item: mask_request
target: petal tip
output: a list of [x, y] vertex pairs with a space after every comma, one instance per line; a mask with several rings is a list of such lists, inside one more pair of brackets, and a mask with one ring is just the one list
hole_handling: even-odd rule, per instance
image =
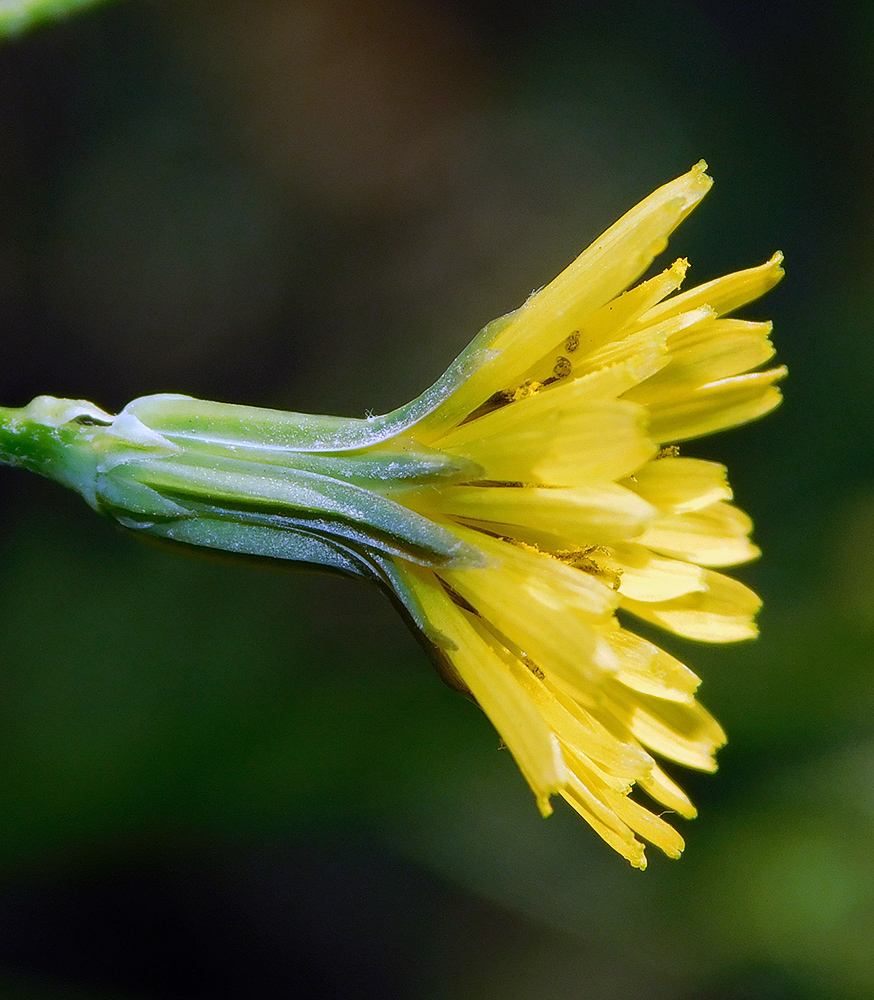
[[706, 160], [701, 159], [692, 167], [686, 176], [701, 190], [701, 195], [707, 192], [713, 184], [713, 178], [707, 173], [708, 165]]
[[[627, 856], [627, 859], [632, 867], [637, 869], [640, 871], [645, 871], [647, 867], [647, 860], [643, 849], [641, 848], [640, 853]], [[640, 842], [635, 840], [636, 844]]]

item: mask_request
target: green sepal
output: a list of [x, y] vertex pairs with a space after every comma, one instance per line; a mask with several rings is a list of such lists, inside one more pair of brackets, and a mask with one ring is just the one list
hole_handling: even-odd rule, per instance
[[342, 448], [338, 442], [353, 441], [367, 422], [360, 419], [302, 414], [200, 400], [182, 396], [158, 395], [138, 399], [127, 405], [119, 417], [133, 417], [188, 454], [240, 460], [315, 473], [383, 491], [412, 488], [428, 480], [470, 480], [482, 476], [482, 468], [471, 460], [446, 454], [407, 437], [396, 436], [389, 441], [366, 447]]
[[458, 390], [467, 379], [494, 355], [487, 346], [506, 325], [513, 313], [491, 322], [482, 330], [433, 385], [411, 402], [384, 415], [362, 418], [312, 415], [207, 401], [176, 394], [158, 394], [133, 400], [125, 409], [151, 428], [172, 440], [194, 439], [202, 443], [228, 446], [258, 442], [262, 448], [303, 452], [341, 452], [370, 448], [402, 434], [437, 409]]
[[[407, 559], [429, 566], [482, 566], [482, 555], [448, 528], [396, 502], [406, 491], [482, 478], [478, 464], [425, 446], [404, 433], [441, 406], [492, 354], [489, 345], [507, 321], [506, 317], [487, 326], [434, 385], [409, 404], [383, 416], [362, 419], [302, 414], [201, 400], [172, 393], [137, 398], [114, 417], [85, 402], [39, 397], [21, 410], [0, 410], [0, 460], [32, 469], [80, 492], [89, 504], [126, 527], [176, 541], [236, 553], [315, 563], [359, 575], [374, 575], [397, 593], [400, 583], [389, 570], [391, 558]], [[401, 600], [420, 628], [425, 625], [412, 600]]]
[[[246, 526], [256, 524], [283, 527], [317, 520], [329, 527], [331, 536], [352, 538], [358, 545], [369, 539], [374, 546], [426, 564], [478, 564], [482, 558], [448, 529], [382, 495], [346, 482], [301, 470], [216, 458], [207, 466], [197, 454], [174, 458], [136, 459], [117, 465], [97, 478], [98, 503], [106, 496], [104, 508], [119, 520], [118, 509], [130, 510], [125, 491], [129, 482], [144, 486], [201, 519], [217, 519], [238, 524], [242, 532]], [[208, 531], [200, 544], [210, 545]], [[145, 495], [140, 491], [133, 500], [141, 502]]]
[[215, 518], [201, 517], [154, 524], [148, 531], [149, 535], [190, 546], [205, 547], [235, 555], [260, 557], [327, 568], [343, 574], [379, 580], [379, 575], [373, 569], [370, 559], [332, 539], [307, 530], [305, 524], [296, 527], [252, 524], [240, 525], [231, 521]]

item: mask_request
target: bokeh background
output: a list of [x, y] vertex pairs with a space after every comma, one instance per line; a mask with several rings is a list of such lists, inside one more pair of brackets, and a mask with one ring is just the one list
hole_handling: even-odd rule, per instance
[[753, 513], [765, 558], [740, 574], [765, 597], [759, 641], [721, 649], [667, 642], [704, 677], [702, 698], [730, 733], [718, 776], [682, 775], [701, 809], [680, 863], [651, 854], [648, 872], [632, 871], [565, 808], [543, 822], [514, 765], [477, 709], [443, 687], [383, 596], [353, 581], [177, 558], [115, 531], [62, 489], [10, 469], [0, 473], [0, 988], [2, 997], [155, 1000], [294, 997], [500, 1000], [868, 1000], [874, 993], [874, 436], [869, 400], [874, 368], [874, 172], [872, 166], [874, 7], [866, 0], [836, 3], [546, 0], [445, 0], [127, 0], [23, 34], [0, 48], [0, 399], [19, 406], [38, 393], [87, 398], [112, 411], [138, 395], [161, 390], [298, 410], [359, 415], [398, 406], [427, 386], [483, 323], [517, 305], [640, 197], [706, 156], [717, 187], [671, 242], [700, 281], [786, 251], [788, 279], [748, 314], [775, 318], [779, 359], [791, 367], [784, 406], [771, 418], [684, 449], [729, 463], [738, 501]]

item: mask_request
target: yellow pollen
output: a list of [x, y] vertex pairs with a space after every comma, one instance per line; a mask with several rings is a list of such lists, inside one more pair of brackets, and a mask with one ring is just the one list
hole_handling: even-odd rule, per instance
[[510, 393], [511, 401], [515, 402], [537, 393], [543, 386], [542, 382], [534, 380], [528, 380]]
[[597, 554], [609, 557], [609, 551], [602, 546], [597, 545], [558, 551], [553, 554], [556, 559], [565, 564], [600, 579], [607, 584], [614, 590], [618, 590], [621, 584], [622, 570], [614, 569], [593, 558]]

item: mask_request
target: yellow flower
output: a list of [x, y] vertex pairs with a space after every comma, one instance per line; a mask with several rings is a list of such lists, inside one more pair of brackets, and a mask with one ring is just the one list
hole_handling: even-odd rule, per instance
[[684, 841], [670, 825], [628, 795], [635, 784], [659, 804], [688, 818], [696, 814], [689, 799], [658, 765], [655, 755], [702, 770], [715, 770], [714, 752], [726, 740], [720, 726], [694, 698], [699, 680], [687, 667], [619, 622], [615, 612], [624, 611], [683, 636], [716, 643], [752, 637], [759, 600], [751, 590], [715, 569], [753, 560], [759, 551], [749, 540], [751, 521], [732, 501], [723, 465], [680, 456], [674, 443], [747, 422], [778, 405], [781, 368], [749, 373], [771, 357], [770, 324], [724, 317], [772, 287], [782, 276], [779, 253], [766, 263], [675, 295], [689, 265], [680, 259], [661, 274], [623, 293], [666, 245], [666, 238], [706, 193], [711, 184], [703, 163], [661, 188], [622, 218], [549, 285], [480, 336], [491, 355], [444, 403], [406, 433], [420, 443], [478, 464], [479, 477], [439, 488], [430, 484], [401, 501], [446, 527], [483, 554], [483, 566], [431, 568], [400, 560], [397, 568], [424, 616], [439, 633], [437, 650], [447, 675], [482, 706], [512, 753], [547, 816], [554, 792], [566, 799], [607, 843], [640, 869], [646, 865], [641, 836], [676, 858]]
[[21, 409], [0, 407], [0, 463], [34, 470], [78, 491], [93, 508], [131, 530], [186, 544], [314, 564], [377, 581], [395, 595], [430, 646], [447, 681], [473, 696], [494, 723], [547, 815], [552, 794], [562, 795], [608, 844], [641, 869], [646, 862], [640, 836], [676, 858], [684, 846], [678, 832], [628, 794], [637, 785], [660, 805], [690, 818], [695, 809], [653, 755], [708, 771], [725, 734], [693, 697], [699, 680], [687, 667], [619, 622], [620, 611], [693, 639], [722, 643], [753, 636], [757, 596], [717, 570], [755, 558], [748, 517], [733, 505], [723, 465], [680, 456], [675, 443], [750, 421], [777, 406], [779, 369], [752, 371], [771, 358], [770, 325], [725, 317], [771, 288], [782, 276], [779, 253], [765, 264], [677, 294], [688, 265], [684, 259], [628, 291], [710, 187], [703, 162], [632, 209], [552, 282], [515, 312], [488, 325], [436, 383], [408, 406], [368, 419], [313, 416], [164, 395], [138, 398], [114, 416], [85, 401], [40, 396]]

